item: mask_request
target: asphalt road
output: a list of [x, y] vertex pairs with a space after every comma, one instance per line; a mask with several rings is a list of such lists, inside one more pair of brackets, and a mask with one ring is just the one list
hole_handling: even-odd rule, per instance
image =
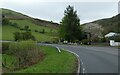
[[118, 73], [118, 50], [117, 48], [109, 47], [102, 47], [86, 46], [76, 46], [68, 45], [64, 45], [50, 44], [53, 46], [66, 49], [71, 51], [77, 54], [78, 55], [81, 62], [81, 72], [84, 73]]

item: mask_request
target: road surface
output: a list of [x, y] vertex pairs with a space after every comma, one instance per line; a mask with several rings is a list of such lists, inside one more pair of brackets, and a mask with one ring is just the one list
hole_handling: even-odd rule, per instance
[[81, 72], [84, 73], [118, 73], [118, 49], [113, 47], [98, 47], [94, 46], [96, 47], [92, 46], [79, 46], [65, 45], [51, 44], [53, 46], [69, 50], [77, 54], [78, 55], [81, 62]]

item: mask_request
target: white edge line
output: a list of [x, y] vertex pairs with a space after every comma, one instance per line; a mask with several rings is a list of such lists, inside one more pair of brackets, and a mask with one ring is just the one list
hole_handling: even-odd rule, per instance
[[56, 47], [59, 53], [61, 53], [61, 51], [59, 47]]
[[83, 68], [83, 73], [85, 73], [85, 68]]
[[[85, 73], [85, 68], [82, 68], [82, 73]], [[81, 58], [81, 65], [83, 65], [84, 64]]]

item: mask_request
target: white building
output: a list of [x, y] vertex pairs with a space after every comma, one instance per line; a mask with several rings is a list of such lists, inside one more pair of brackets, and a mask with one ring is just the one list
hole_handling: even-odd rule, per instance
[[106, 39], [108, 37], [109, 38], [110, 37], [119, 35], [119, 34], [112, 32], [109, 33], [105, 35]]
[[[116, 36], [120, 36], [120, 34], [112, 32], [109, 33], [105, 35], [105, 38], [108, 38]], [[120, 42], [115, 42], [114, 40], [110, 40], [110, 46], [119, 46], [120, 44]]]

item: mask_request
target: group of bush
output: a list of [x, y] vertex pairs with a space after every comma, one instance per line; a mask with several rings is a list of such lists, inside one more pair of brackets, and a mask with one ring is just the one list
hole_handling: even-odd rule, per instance
[[[44, 52], [40, 49], [40, 47], [36, 45], [36, 42], [32, 41], [22, 41], [18, 42], [4, 43], [2, 45], [2, 50], [3, 54], [12, 55], [10, 56], [15, 56], [17, 61], [19, 62], [16, 63], [14, 62], [12, 63], [15, 67], [12, 69], [15, 70], [25, 68], [30, 66], [38, 62], [39, 61], [43, 60], [44, 56]], [[2, 64], [3, 67], [8, 69], [11, 67], [6, 65], [8, 64], [4, 63], [8, 60], [5, 59], [3, 59]]]
[[44, 34], [45, 33], [45, 29], [43, 29], [39, 31], [37, 30], [34, 31], [37, 32]]
[[29, 29], [29, 26], [24, 26], [24, 28], [23, 28], [17, 25], [19, 24], [15, 23], [11, 23], [11, 22], [8, 24], [20, 30], [27, 31], [31, 31], [31, 29]]
[[15, 41], [26, 40], [34, 40], [35, 42], [35, 37], [30, 33], [32, 32], [16, 32], [15, 31], [14, 36]]

